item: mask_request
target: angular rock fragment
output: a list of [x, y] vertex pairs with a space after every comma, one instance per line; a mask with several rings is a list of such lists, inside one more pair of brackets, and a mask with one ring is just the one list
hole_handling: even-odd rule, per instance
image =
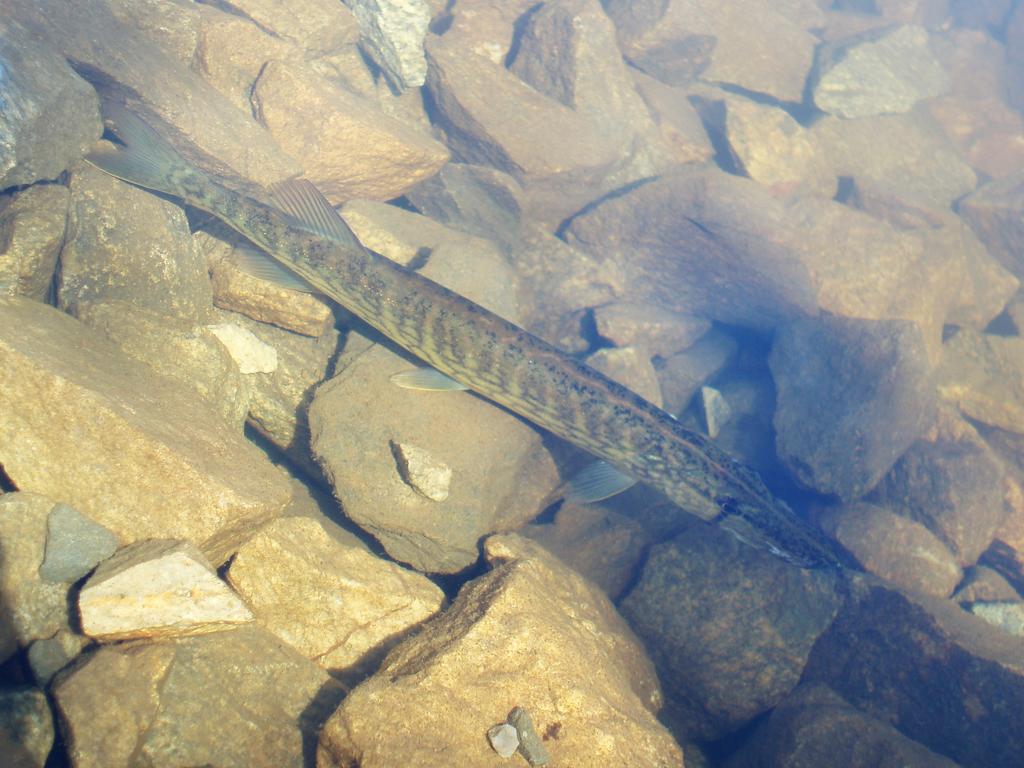
[[660, 382], [664, 407], [668, 412], [678, 415], [682, 413], [703, 384], [725, 368], [737, 354], [737, 342], [721, 330], [712, 329], [689, 347], [666, 358], [655, 361], [655, 368]]
[[48, 518], [54, 506], [52, 501], [40, 495], [21, 492], [0, 495], [0, 549], [3, 553], [0, 563], [0, 602], [5, 608], [0, 614], [0, 662], [5, 661], [21, 646], [27, 646], [33, 641], [50, 637], [68, 623], [67, 595], [68, 585], [44, 580], [39, 573], [44, 557]]
[[355, 41], [358, 31], [354, 17], [343, 4], [329, 0], [298, 0], [286, 6], [272, 0], [233, 0], [231, 7], [273, 36], [285, 39], [305, 50], [308, 56], [315, 57], [330, 53]]
[[26, 687], [0, 688], [0, 755], [3, 755], [4, 765], [13, 768], [42, 768], [47, 762], [54, 740], [54, 722], [46, 696], [42, 690]]
[[773, 345], [770, 362], [779, 395], [774, 421], [778, 454], [804, 485], [851, 502], [871, 490], [913, 442], [932, 426], [937, 408], [933, 381], [920, 330], [910, 322], [857, 320], [823, 317], [794, 322], [782, 328]]
[[669, 311], [656, 306], [648, 306], [627, 302], [617, 302], [594, 308], [594, 323], [597, 334], [602, 338], [612, 341], [617, 347], [642, 346], [653, 356], [665, 357], [690, 347], [711, 328], [711, 323], [706, 319]]
[[66, 504], [58, 503], [53, 506], [47, 518], [47, 529], [44, 559], [39, 568], [40, 577], [49, 582], [74, 582], [92, 570], [97, 564], [113, 555], [117, 548], [117, 539], [109, 530], [94, 522]]
[[0, 198], [0, 294], [21, 295], [44, 302], [49, 295], [60, 251], [64, 243], [68, 206], [68, 191], [66, 187], [54, 184], [32, 186], [9, 197]]
[[785, 699], [755, 731], [750, 741], [726, 763], [726, 768], [735, 768], [760, 763], [798, 768], [813, 768], [826, 765], [844, 766], [848, 768], [876, 768], [883, 765], [898, 765], [904, 768], [958, 768], [956, 763], [901, 734], [898, 730], [852, 706], [823, 684], [801, 685]]
[[949, 77], [929, 49], [927, 31], [920, 26], [900, 25], [874, 33], [867, 37], [844, 41], [825, 48], [818, 62], [817, 76], [812, 88], [814, 104], [821, 110], [845, 118], [857, 118], [882, 114], [907, 112], [919, 101], [940, 95], [949, 88]]
[[66, 502], [115, 534], [122, 544], [153, 537], [186, 539], [197, 543], [214, 563], [221, 563], [248, 531], [278, 513], [289, 498], [290, 488], [265, 457], [183, 387], [122, 354], [112, 344], [82, 324], [52, 308], [23, 299], [0, 300], [0, 385], [7, 407], [0, 411], [0, 463], [17, 488], [45, 493]]
[[980, 601], [968, 604], [966, 608], [970, 613], [983, 619], [994, 626], [1011, 635], [1024, 638], [1024, 604], [1019, 601], [1001, 601], [997, 602], [985, 601]]
[[556, 734], [545, 743], [554, 765], [609, 765], [678, 766], [682, 757], [678, 746], [652, 715], [659, 699], [652, 674], [642, 650], [602, 593], [538, 548], [512, 536], [491, 538], [486, 545], [495, 569], [465, 586], [450, 609], [392, 651], [377, 674], [353, 690], [324, 727], [318, 746], [318, 766], [346, 766], [356, 755], [363, 768], [435, 765], [440, 751], [452, 764], [477, 765], [494, 759], [482, 734], [517, 705], [528, 710], [539, 734]]
[[199, 551], [191, 544], [169, 540], [151, 540], [132, 544], [102, 564], [83, 586], [78, 598], [78, 608], [83, 632], [94, 639], [105, 641], [203, 634], [228, 629], [253, 620], [251, 612], [216, 574]]
[[686, 91], [634, 70], [632, 74], [639, 94], [645, 103], [668, 151], [677, 163], [698, 163], [710, 160], [714, 155], [714, 150], [701, 122], [699, 115], [688, 99]]
[[996, 571], [986, 566], [975, 566], [966, 570], [964, 579], [953, 596], [954, 600], [961, 604], [982, 601], [994, 602], [1019, 600], [1020, 596], [1007, 580]]
[[432, 501], [443, 502], [448, 498], [452, 474], [451, 467], [433, 460], [428, 452], [414, 445], [392, 443], [392, 451], [395, 456], [399, 472], [407, 484], [422, 495]]
[[1024, 434], [1024, 338], [1014, 336], [1008, 337], [981, 333], [968, 329], [961, 329], [943, 345], [943, 361], [936, 373], [940, 395], [943, 399], [956, 405], [964, 416], [976, 421], [1019, 434]]
[[622, 600], [619, 608], [650, 651], [666, 687], [669, 709], [689, 738], [716, 738], [777, 704], [798, 682], [813, 644], [829, 624], [840, 605], [835, 573], [797, 569], [766, 552], [751, 549], [720, 529], [701, 524], [667, 542], [653, 547], [637, 585]]
[[961, 201], [959, 209], [963, 217], [974, 230], [993, 256], [1020, 279], [1024, 279], [1024, 227], [1021, 220], [1024, 209], [1024, 174], [1016, 174], [984, 185]]
[[951, 550], [922, 524], [866, 502], [829, 508], [820, 520], [821, 527], [836, 539], [867, 571], [900, 587], [940, 597], [948, 597], [964, 576]]
[[351, 10], [359, 25], [362, 47], [399, 91], [422, 86], [426, 76], [426, 62], [423, 51], [423, 42], [431, 15], [426, 0], [346, 0], [346, 4]]
[[74, 765], [130, 766], [145, 763], [153, 765], [214, 765], [232, 768], [259, 765], [299, 768], [309, 765], [308, 751], [322, 722], [343, 696], [343, 689], [326, 672], [264, 630], [252, 627], [207, 635], [148, 643], [129, 643], [105, 646], [56, 678], [53, 690], [70, 759]]
[[4, 108], [0, 125], [0, 189], [56, 178], [71, 162], [81, 157], [102, 132], [95, 91], [73, 70], [57, 49], [22, 25], [17, 17], [8, 12], [0, 22], [0, 67]]
[[330, 537], [320, 523], [302, 516], [275, 520], [239, 549], [226, 576], [255, 614], [259, 624], [320, 665], [333, 671], [358, 671], [379, 659], [390, 646], [420, 623], [439, 611], [445, 599], [441, 590], [424, 577], [370, 554], [362, 544], [343, 544]]
[[650, 360], [650, 356], [646, 349], [629, 346], [601, 349], [588, 357], [586, 361], [588, 365], [632, 390], [648, 401], [660, 406], [662, 402], [662, 393], [656, 371]]
[[57, 673], [75, 660], [84, 649], [92, 643], [90, 639], [66, 626], [62, 626], [52, 637], [36, 640], [28, 647], [27, 658], [33, 677], [38, 685], [46, 687]]
[[265, 373], [269, 374], [277, 370], [278, 364], [276, 349], [257, 338], [252, 332], [238, 325], [229, 322], [206, 326], [223, 344], [238, 366], [239, 370], [242, 374]]
[[850, 598], [827, 631], [812, 648], [803, 682], [823, 682], [854, 706], [962, 766], [977, 768], [995, 765], [1012, 765], [1024, 759], [1024, 733], [1017, 727], [1019, 707], [1024, 700], [1024, 669], [1021, 640], [1005, 634], [945, 600], [904, 592], [875, 582], [871, 577], [853, 577]]

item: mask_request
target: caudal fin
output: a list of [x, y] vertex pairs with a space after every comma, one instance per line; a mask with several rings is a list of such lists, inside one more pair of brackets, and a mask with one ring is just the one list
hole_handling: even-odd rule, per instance
[[114, 132], [122, 144], [109, 143], [85, 156], [86, 161], [109, 174], [136, 185], [178, 197], [186, 198], [183, 182], [188, 175], [203, 175], [200, 171], [190, 166], [171, 145], [142, 120], [122, 106], [114, 104], [104, 104], [104, 114], [113, 124]]

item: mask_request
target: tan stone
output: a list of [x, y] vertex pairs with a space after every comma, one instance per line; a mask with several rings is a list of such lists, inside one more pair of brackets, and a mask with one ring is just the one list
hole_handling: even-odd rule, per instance
[[680, 749], [652, 714], [661, 701], [650, 666], [638, 643], [602, 592], [533, 544], [514, 536], [488, 540], [487, 549], [495, 569], [465, 586], [450, 609], [390, 653], [379, 673], [355, 689], [324, 727], [318, 747], [319, 768], [349, 764], [356, 758], [364, 768], [401, 765], [413, 768], [436, 766], [438, 753], [452, 764], [481, 766], [502, 765], [486, 741], [487, 729], [504, 720], [515, 705], [526, 709], [550, 754], [553, 765], [596, 766], [679, 766], [682, 760]]
[[660, 133], [667, 150], [677, 163], [702, 162], [712, 159], [714, 150], [704, 128], [699, 115], [688, 99], [684, 89], [671, 86], [635, 69], [630, 71], [635, 80], [638, 93], [644, 101]]
[[653, 355], [665, 357], [690, 347], [712, 327], [707, 319], [671, 312], [657, 307], [624, 302], [618, 302], [594, 308], [594, 322], [598, 335], [613, 342], [617, 346], [644, 346]]
[[1024, 434], [1024, 339], [985, 334], [967, 329], [962, 329], [943, 345], [943, 361], [937, 372], [940, 396], [958, 407], [965, 416], [974, 420], [1020, 434]]
[[305, 67], [274, 60], [263, 69], [252, 93], [255, 114], [285, 150], [302, 161], [308, 178], [314, 182], [327, 198], [338, 204], [356, 196], [385, 200], [399, 196], [412, 186], [434, 174], [449, 158], [447, 150], [428, 135], [409, 127], [379, 110], [373, 102], [339, 87]]
[[362, 544], [343, 544], [329, 536], [320, 522], [304, 517], [289, 517], [272, 522], [237, 551], [226, 577], [256, 614], [258, 623], [322, 666], [333, 671], [347, 671], [378, 659], [387, 649], [423, 621], [439, 611], [444, 601], [443, 592], [425, 577], [370, 554]]
[[331, 0], [296, 0], [285, 5], [275, 0], [233, 0], [232, 7], [261, 28], [302, 48], [311, 56], [324, 55], [356, 41], [358, 34], [358, 28], [355, 18], [345, 5]]
[[63, 245], [67, 219], [68, 201], [68, 188], [58, 185], [36, 185], [15, 194], [0, 202], [0, 292], [12, 295], [19, 294], [42, 302], [48, 297], [60, 250]]
[[645, 347], [627, 346], [601, 349], [587, 358], [587, 364], [630, 389], [648, 401], [660, 407], [662, 403], [662, 393], [657, 374], [650, 360], [650, 354]]
[[254, 620], [251, 612], [217, 575], [194, 545], [170, 540], [148, 540], [128, 546], [100, 565], [84, 585], [77, 599], [83, 633], [101, 641], [193, 635], [225, 630]]
[[247, 531], [279, 512], [289, 497], [289, 488], [262, 453], [231, 429], [188, 390], [131, 359], [86, 326], [52, 308], [23, 299], [0, 300], [0, 387], [7, 405], [0, 414], [0, 462], [11, 479], [20, 489], [37, 491], [69, 503], [127, 543], [146, 538], [178, 538], [196, 542], [215, 564], [222, 561]]

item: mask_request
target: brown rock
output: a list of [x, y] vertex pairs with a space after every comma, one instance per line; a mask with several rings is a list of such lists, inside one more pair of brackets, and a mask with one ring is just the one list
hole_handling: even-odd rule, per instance
[[330, 537], [319, 522], [305, 517], [287, 517], [272, 522], [238, 550], [226, 575], [229, 581], [255, 613], [258, 623], [318, 664], [333, 671], [349, 671], [375, 661], [420, 623], [438, 612], [444, 602], [443, 592], [425, 577], [370, 554], [362, 544], [344, 545]]
[[354, 196], [385, 200], [397, 197], [420, 181], [434, 174], [448, 159], [448, 150], [429, 136], [383, 113], [371, 102], [334, 84], [305, 67], [273, 60], [263, 69], [252, 91], [254, 113], [286, 151], [302, 161], [307, 175], [330, 200], [340, 203]]
[[986, 566], [975, 566], [967, 569], [965, 577], [953, 596], [954, 600], [961, 604], [982, 601], [1012, 601], [1020, 599], [1020, 595], [1006, 579], [996, 571]]
[[301, 768], [308, 765], [307, 752], [321, 723], [342, 697], [343, 689], [322, 670], [266, 631], [253, 627], [202, 636], [151, 643], [130, 643], [105, 646], [56, 678], [53, 690], [69, 757], [75, 766], [117, 767], [145, 764], [217, 765], [226, 768], [261, 765]]
[[233, 0], [233, 7], [244, 17], [276, 37], [282, 38], [301, 48], [311, 57], [324, 55], [355, 42], [358, 36], [358, 26], [355, 19], [347, 7], [331, 0], [298, 0], [286, 6], [272, 0]]
[[654, 363], [660, 382], [664, 409], [676, 415], [682, 413], [701, 386], [726, 367], [737, 354], [737, 342], [723, 331], [713, 328], [688, 348]]
[[504, 720], [515, 705], [527, 709], [555, 764], [582, 766], [632, 765], [677, 767], [683, 758], [677, 745], [653, 716], [659, 697], [650, 666], [637, 642], [601, 592], [536, 546], [516, 537], [497, 537], [486, 544], [495, 569], [465, 586], [450, 609], [391, 652], [378, 673], [353, 691], [324, 727], [318, 747], [318, 766], [348, 765], [355, 758], [365, 767], [402, 765], [411, 768], [435, 766], [440, 752], [446, 761], [461, 765], [499, 765], [484, 737], [489, 727]]
[[247, 531], [277, 513], [286, 502], [290, 490], [265, 457], [184, 388], [124, 355], [108, 341], [71, 318], [51, 308], [26, 300], [0, 300], [0, 386], [8, 406], [0, 415], [0, 462], [15, 486], [60, 498], [112, 531], [125, 543], [152, 537], [179, 538], [196, 542], [212, 562], [220, 563]]
[[757, 729], [748, 743], [726, 763], [726, 768], [740, 768], [751, 765], [767, 764], [792, 768], [818, 768], [825, 765], [842, 766], [846, 768], [875, 768], [898, 765], [904, 768], [957, 768], [957, 764], [905, 736], [888, 724], [871, 717], [849, 704], [826, 686], [819, 684], [801, 685], [777, 707]]
[[11, 768], [42, 768], [46, 763], [54, 743], [54, 727], [53, 718], [45, 693], [38, 688], [18, 687], [0, 689], [0, 752], [4, 757], [5, 765]]
[[0, 662], [5, 661], [21, 647], [53, 635], [68, 622], [67, 584], [48, 582], [40, 577], [39, 568], [44, 560], [48, 516], [53, 506], [53, 501], [40, 495], [31, 493], [8, 493], [0, 495], [0, 549], [5, 554], [0, 560], [0, 601], [5, 606], [0, 618]]
[[[710, 38], [712, 50], [701, 76], [706, 81], [732, 84], [746, 90], [767, 94], [781, 101], [801, 102], [806, 77], [811, 66], [816, 40], [806, 29], [821, 25], [821, 11], [811, 3], [778, 4], [760, 0], [745, 3], [741, 6], [709, 0], [673, 0], [663, 3], [636, 3], [631, 0], [614, 0], [607, 3], [607, 11], [617, 26], [625, 55], [633, 60], [665, 48], [678, 48], [680, 41], [687, 42], [694, 38]], [[683, 47], [682, 56], [693, 54]], [[650, 75], [659, 76], [658, 70], [649, 71]]]
[[1024, 435], [1024, 339], [980, 333], [967, 329], [962, 329], [943, 345], [943, 360], [937, 372], [939, 391], [943, 399], [956, 405], [964, 415], [973, 420]]
[[797, 569], [768, 553], [752, 549], [717, 527], [696, 525], [687, 532], [653, 548], [637, 585], [620, 603], [620, 609], [650, 651], [669, 698], [671, 715], [690, 738], [708, 739], [725, 734], [778, 703], [798, 682], [813, 644], [832, 619], [840, 603], [835, 573]]
[[959, 209], [961, 214], [988, 249], [990, 253], [1018, 278], [1024, 279], [1024, 226], [1021, 222], [1024, 209], [1024, 174], [1014, 174], [988, 183], [960, 202]]
[[689, 101], [685, 90], [667, 84], [634, 69], [632, 73], [638, 93], [644, 101], [659, 131], [667, 151], [677, 163], [698, 163], [710, 160], [714, 156], [714, 151], [696, 110]]
[[68, 208], [68, 189], [59, 185], [35, 185], [0, 201], [0, 292], [9, 295], [22, 295], [42, 302], [48, 298], [59, 254], [64, 242]]
[[108, 0], [107, 5], [111, 14], [126, 25], [141, 33], [148, 42], [164, 51], [178, 61], [188, 65], [196, 54], [200, 32], [201, 16], [199, 5], [181, 3], [170, 0], [154, 0], [141, 6], [131, 0]]
[[447, 5], [435, 27], [446, 28], [444, 33], [461, 47], [498, 65], [503, 65], [512, 46], [517, 21], [536, 4], [533, 0], [472, 0]]
[[938, 597], [948, 597], [964, 575], [955, 558], [948, 548], [922, 524], [871, 504], [859, 503], [829, 508], [821, 519], [821, 527], [840, 543], [867, 571], [904, 589], [918, 591]]
[[230, 629], [253, 620], [253, 615], [219, 577], [194, 545], [170, 540], [148, 540], [129, 545], [100, 565], [83, 586], [78, 596], [78, 609], [84, 634], [101, 641], [108, 641], [203, 634]]
[[643, 347], [627, 346], [601, 349], [588, 357], [585, 363], [635, 392], [648, 401], [660, 407], [662, 403], [662, 395], [658, 376], [651, 362], [649, 352]]
[[[514, 530], [536, 514], [543, 499], [557, 484], [554, 467], [538, 433], [514, 416], [467, 392], [428, 392], [401, 388], [390, 381], [391, 374], [409, 370], [413, 363], [380, 345], [362, 354], [317, 390], [309, 414], [314, 452], [349, 518], [378, 538], [391, 556], [422, 571], [455, 572], [477, 561], [479, 538], [496, 531]], [[425, 497], [408, 482], [394, 453], [397, 445], [411, 445], [425, 452], [431, 463], [445, 464], [452, 472], [449, 495], [442, 503]]]
[[964, 766], [1014, 765], [1024, 759], [1024, 735], [1016, 726], [1020, 704], [1024, 699], [1024, 641], [1004, 634], [947, 601], [918, 594], [910, 595], [874, 582], [870, 577], [853, 577], [850, 598], [833, 623], [813, 647], [803, 681], [825, 683], [853, 705], [881, 721], [892, 724], [905, 735]]
[[676, 313], [653, 306], [648, 306], [626, 302], [618, 302], [594, 308], [594, 321], [597, 334], [620, 347], [631, 346], [643, 346], [654, 356], [666, 357], [691, 347], [710, 329], [711, 325], [706, 319]]

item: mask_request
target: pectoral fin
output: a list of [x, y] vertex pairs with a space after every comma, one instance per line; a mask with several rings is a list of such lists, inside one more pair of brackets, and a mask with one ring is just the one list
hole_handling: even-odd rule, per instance
[[567, 501], [575, 503], [593, 503], [621, 493], [636, 484], [636, 480], [605, 461], [598, 460], [584, 468], [565, 483], [562, 488], [562, 497]]
[[431, 391], [461, 391], [469, 388], [433, 368], [427, 367], [422, 367], [394, 374], [390, 378], [391, 382], [402, 388]]

